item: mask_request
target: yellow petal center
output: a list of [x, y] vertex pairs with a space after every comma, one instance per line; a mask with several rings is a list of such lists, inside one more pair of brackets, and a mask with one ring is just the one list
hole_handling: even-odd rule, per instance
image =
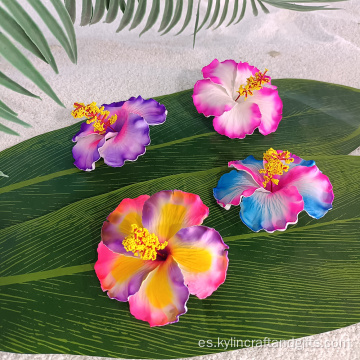
[[270, 181], [276, 185], [279, 183], [279, 179], [274, 179], [273, 176], [276, 175], [281, 175], [289, 170], [289, 166], [287, 165], [294, 161], [294, 159], [290, 157], [290, 151], [284, 151], [279, 153], [271, 147], [264, 155], [263, 159], [265, 160], [264, 169], [259, 170], [260, 173], [265, 174], [263, 183], [264, 189], [269, 181]]
[[254, 91], [262, 89], [262, 85], [270, 82], [270, 78], [265, 73], [269, 70], [267, 69], [266, 68], [264, 72], [258, 71], [254, 76], [250, 76], [247, 80], [247, 84], [245, 85], [240, 85], [239, 90], [237, 91], [239, 94], [238, 98], [235, 100], [238, 100], [240, 96], [245, 96], [245, 100], [249, 95], [252, 96]]
[[115, 123], [117, 119], [117, 115], [114, 115], [109, 118], [108, 117], [110, 113], [109, 111], [105, 111], [103, 106], [99, 108], [96, 106], [96, 102], [92, 102], [91, 104], [86, 105], [83, 103], [74, 103], [74, 109], [71, 113], [74, 118], [78, 118], [87, 117], [87, 124], [93, 123], [94, 130], [100, 134], [104, 134], [107, 128], [111, 127], [111, 125]]
[[149, 233], [148, 229], [139, 227], [135, 224], [131, 225], [132, 230], [130, 234], [124, 239], [122, 243], [126, 251], [130, 251], [134, 253], [135, 256], [139, 257], [144, 260], [156, 260], [158, 253], [157, 251], [165, 249], [168, 243], [167, 241], [160, 243], [157, 236]]

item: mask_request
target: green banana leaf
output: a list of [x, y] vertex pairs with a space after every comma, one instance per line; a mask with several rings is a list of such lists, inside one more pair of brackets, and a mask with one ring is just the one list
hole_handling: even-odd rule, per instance
[[[360, 223], [360, 184], [358, 180], [360, 158], [347, 155], [360, 144], [360, 91], [348, 87], [312, 81], [283, 79], [274, 81], [284, 102], [284, 117], [276, 133], [264, 137], [257, 133], [242, 140], [231, 140], [214, 132], [211, 121], [198, 114], [192, 103], [191, 90], [156, 98], [168, 108], [168, 120], [162, 125], [151, 128], [151, 143], [145, 155], [121, 168], [111, 168], [98, 161], [94, 172], [82, 172], [73, 166], [71, 136], [80, 128], [78, 124], [33, 138], [0, 153], [1, 168], [10, 178], [0, 178], [0, 294], [1, 304], [0, 317], [5, 330], [0, 333], [0, 351], [24, 353], [62, 353], [131, 358], [179, 358], [237, 349], [232, 346], [225, 347], [221, 340], [265, 340], [285, 340], [332, 330], [360, 321], [360, 242], [358, 230]], [[108, 214], [125, 198], [154, 193], [166, 189], [178, 189], [199, 194], [211, 213], [203, 224], [219, 231], [229, 246], [229, 268], [226, 282], [208, 299], [200, 300], [192, 295], [188, 302], [188, 313], [180, 317], [179, 323], [156, 328], [137, 320], [129, 313], [128, 304], [111, 300], [102, 291], [93, 269], [102, 224]], [[335, 199], [332, 210], [320, 220], [313, 219], [304, 213], [300, 214], [298, 224], [290, 226], [285, 232], [267, 233], [253, 233], [240, 221], [237, 206], [227, 211], [218, 206], [212, 196], [212, 189], [227, 170], [227, 161], [241, 159], [251, 154], [259, 158], [270, 147], [287, 150], [307, 159], [314, 159], [319, 167], [330, 179], [334, 187]]]

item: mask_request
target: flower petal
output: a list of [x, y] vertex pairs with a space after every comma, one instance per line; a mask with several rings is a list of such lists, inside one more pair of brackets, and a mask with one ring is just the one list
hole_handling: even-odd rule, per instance
[[108, 133], [106, 136], [107, 140], [103, 146], [99, 149], [100, 155], [104, 158], [104, 162], [108, 165], [114, 167], [119, 167], [123, 166], [126, 160], [135, 161], [139, 156], [144, 154], [146, 150], [146, 145], [150, 145], [149, 126], [143, 118], [135, 114], [128, 114], [126, 120], [118, 133]]
[[145, 261], [135, 257], [131, 257], [116, 253], [112, 251], [101, 241], [98, 246], [98, 259], [95, 265], [95, 271], [101, 285], [102, 291], [108, 291], [107, 293], [110, 298], [125, 302], [128, 301], [129, 296], [135, 294], [139, 289], [142, 283], [148, 274], [162, 263], [158, 261]]
[[222, 115], [226, 111], [230, 110], [237, 104], [227, 93], [224, 87], [220, 85], [214, 83], [208, 79], [197, 81], [194, 87], [193, 98], [194, 104], [198, 112], [202, 113], [206, 116], [218, 116]]
[[230, 161], [228, 164], [229, 167], [233, 167], [238, 170], [243, 170], [248, 173], [249, 173], [259, 186], [262, 186], [263, 179], [263, 175], [258, 170], [263, 169], [264, 165], [263, 164], [263, 160], [258, 160], [256, 159], [251, 155], [249, 156], [243, 160], [234, 161]]
[[231, 205], [239, 205], [243, 196], [250, 196], [259, 188], [259, 184], [255, 182], [251, 175], [244, 171], [240, 171], [232, 170], [232, 171], [223, 175], [218, 182], [217, 187], [213, 189], [213, 193], [216, 200], [218, 204], [225, 208], [226, 210], [230, 209]]
[[316, 165], [310, 167], [300, 166], [294, 167], [282, 176], [279, 184], [279, 188], [286, 188], [294, 185], [302, 196], [304, 201], [304, 210], [311, 216], [317, 219], [322, 217], [332, 208], [332, 204], [334, 197], [332, 186], [329, 179], [326, 175], [322, 174]]
[[214, 229], [203, 226], [194, 226], [188, 228], [182, 229], [173, 237], [169, 243], [169, 251], [181, 269], [184, 279], [185, 285], [187, 285], [191, 294], [196, 295], [198, 298], [203, 299], [209, 296], [225, 281], [228, 264], [228, 255], [226, 250], [228, 247], [223, 241], [221, 235]]
[[278, 90], [265, 87], [260, 90], [254, 92], [254, 95], [249, 97], [248, 100], [249, 102], [257, 104], [260, 110], [261, 116], [261, 122], [259, 126], [259, 132], [264, 135], [268, 135], [268, 134], [273, 132], [277, 130], [278, 125], [282, 118], [282, 114], [283, 104], [281, 99], [278, 94]]
[[234, 90], [233, 97], [236, 96], [235, 98], [239, 95], [237, 92], [242, 84], [244, 87], [247, 83], [247, 79], [252, 76], [257, 72], [259, 72], [259, 69], [254, 66], [249, 65], [247, 62], [239, 62], [237, 65], [236, 78], [235, 76]]
[[184, 284], [184, 279], [180, 269], [176, 262], [173, 260], [172, 256], [168, 256], [168, 258], [159, 265], [156, 269], [151, 272], [143, 282], [138, 292], [129, 298], [130, 310], [131, 314], [136, 318], [140, 320], [149, 322], [150, 326], [160, 326], [172, 323], [177, 322], [180, 315], [187, 312], [186, 303], [189, 297], [189, 290]]
[[[294, 167], [299, 166], [303, 166], [310, 167], [316, 164], [314, 160], [305, 160], [293, 154], [290, 154], [290, 158], [293, 158], [294, 160], [293, 162], [289, 164], [289, 170], [290, 170]], [[279, 151], [277, 152], [283, 152], [281, 151], [277, 150]]]
[[74, 146], [72, 150], [73, 157], [75, 160], [74, 165], [80, 169], [86, 171], [90, 171], [95, 169], [95, 162], [100, 159], [99, 148], [103, 145], [105, 141], [105, 137], [102, 135], [96, 134], [92, 134], [87, 136], [78, 138], [77, 142]]
[[233, 98], [234, 89], [234, 85], [237, 69], [237, 63], [233, 60], [227, 60], [220, 62], [215, 58], [209, 65], [205, 66], [202, 70], [203, 76], [205, 79], [208, 78], [214, 83], [221, 85], [226, 91], [229, 97]]
[[244, 197], [241, 203], [240, 217], [244, 224], [254, 231], [257, 232], [263, 229], [269, 232], [273, 232], [276, 230], [285, 230], [289, 224], [295, 224], [298, 220], [298, 215], [304, 208], [304, 203], [302, 197], [294, 186], [293, 186], [273, 192], [270, 192], [260, 187], [251, 197]]
[[202, 224], [203, 220], [208, 216], [209, 212], [208, 207], [204, 205], [201, 199], [198, 195], [184, 192], [179, 190], [170, 191], [171, 190], [161, 191], [153, 195], [144, 204], [142, 221], [144, 226], [148, 229], [150, 233], [155, 233], [161, 243], [168, 240], [176, 234], [179, 230], [183, 228]]
[[127, 255], [128, 256], [133, 256], [133, 252], [127, 252], [122, 245], [124, 238], [130, 234], [132, 230], [131, 225], [134, 224], [142, 228], [142, 219], [141, 221], [142, 212], [145, 201], [151, 197], [147, 195], [142, 195], [134, 199], [127, 198], [122, 200], [115, 210], [107, 216], [107, 221], [104, 222], [101, 232], [101, 237], [104, 244], [110, 249], [115, 252]]
[[94, 130], [93, 123], [87, 124], [87, 123], [85, 120], [82, 124], [81, 122], [80, 131], [77, 133], [76, 133], [72, 139], [73, 142], [77, 142], [79, 139], [80, 138], [93, 134], [97, 134], [98, 133]]
[[236, 104], [230, 111], [226, 111], [220, 116], [214, 118], [213, 123], [214, 128], [219, 134], [228, 136], [230, 138], [237, 138], [241, 139], [248, 135], [252, 134], [256, 128], [260, 125], [261, 121], [261, 114], [258, 105], [254, 103], [246, 102], [242, 102]]
[[120, 111], [122, 114], [121, 116], [124, 116], [123, 113], [124, 112], [136, 114], [140, 116], [150, 125], [158, 125], [164, 123], [166, 119], [167, 112], [165, 106], [152, 99], [145, 100], [140, 96], [136, 97], [138, 98], [132, 97], [125, 102], [121, 102], [103, 105], [106, 110], [110, 111], [110, 116], [116, 114]]

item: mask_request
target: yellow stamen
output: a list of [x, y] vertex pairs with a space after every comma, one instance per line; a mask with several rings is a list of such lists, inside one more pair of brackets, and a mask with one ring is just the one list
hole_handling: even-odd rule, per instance
[[266, 76], [266, 72], [269, 70], [267, 69], [262, 73], [261, 71], [257, 72], [254, 76], [250, 76], [247, 80], [247, 84], [245, 86], [241, 85], [240, 86], [238, 91], [239, 95], [237, 99], [236, 98], [237, 101], [240, 96], [245, 96], [245, 101], [249, 94], [251, 96], [253, 95], [253, 91], [260, 90], [262, 89], [262, 85], [270, 82], [270, 77]]
[[294, 161], [294, 158], [290, 158], [290, 151], [284, 151], [279, 153], [271, 147], [264, 155], [264, 162], [265, 160], [264, 169], [259, 170], [260, 173], [265, 174], [263, 183], [264, 189], [269, 181], [270, 181], [276, 185], [279, 183], [279, 179], [274, 179], [273, 176], [276, 175], [281, 175], [289, 170], [289, 166], [284, 164], [289, 164]]
[[131, 225], [132, 230], [130, 234], [124, 239], [122, 243], [126, 251], [130, 251], [134, 253], [135, 256], [139, 257], [144, 260], [156, 260], [158, 254], [157, 251], [162, 250], [167, 246], [168, 242], [166, 241], [162, 243], [159, 242], [158, 237], [154, 234], [150, 234], [146, 228], [140, 228], [135, 224]]
[[74, 118], [80, 118], [85, 117], [87, 118], [86, 123], [89, 124], [93, 123], [94, 130], [100, 134], [104, 134], [107, 128], [111, 125], [115, 123], [117, 119], [117, 115], [113, 115], [108, 119], [106, 118], [110, 115], [110, 111], [104, 110], [104, 106], [100, 107], [96, 106], [96, 102], [92, 102], [91, 104], [86, 105], [83, 103], [74, 103], [75, 108], [71, 113]]

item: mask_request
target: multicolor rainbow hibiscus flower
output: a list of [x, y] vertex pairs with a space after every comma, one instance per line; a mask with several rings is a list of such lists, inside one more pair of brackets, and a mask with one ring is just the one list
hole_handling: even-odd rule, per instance
[[167, 113], [165, 106], [152, 99], [145, 100], [140, 96], [136, 98], [133, 97], [126, 101], [116, 102], [109, 104], [103, 104], [99, 109], [94, 102], [88, 105], [81, 103], [75, 103], [72, 115], [76, 118], [87, 117], [86, 122], [82, 123], [80, 130], [72, 139], [76, 143], [72, 151], [75, 160], [74, 165], [83, 170], [90, 171], [95, 169], [95, 162], [102, 157], [107, 165], [114, 167], [119, 167], [123, 166], [126, 160], [135, 161], [139, 156], [144, 154], [146, 150], [146, 146], [150, 144], [149, 125], [158, 125], [164, 123]]
[[228, 264], [227, 247], [219, 233], [213, 229], [201, 225], [204, 219], [208, 216], [209, 210], [203, 203], [198, 195], [175, 190], [173, 191], [161, 191], [151, 196], [143, 195], [133, 199], [124, 199], [108, 217], [102, 228], [102, 240], [98, 247], [98, 260], [95, 265], [95, 271], [100, 281], [102, 290], [107, 291], [108, 297], [124, 302], [129, 301], [131, 314], [140, 320], [146, 321], [152, 326], [159, 326], [177, 322], [179, 317], [187, 311], [186, 304], [190, 293], [201, 299], [208, 297], [225, 281]]
[[194, 104], [198, 112], [207, 116], [214, 116], [213, 123], [214, 128], [217, 132], [230, 138], [237, 138], [241, 139], [250, 134], [258, 127], [260, 134], [267, 135], [275, 131], [282, 118], [282, 112], [283, 104], [278, 94], [277, 87], [271, 84], [271, 78], [266, 74], [268, 70], [262, 72], [254, 66], [250, 66], [247, 62], [241, 62], [237, 63], [233, 60], [227, 60], [220, 62], [216, 59], [202, 69], [204, 79], [197, 81], [194, 87], [193, 98]]
[[312, 160], [307, 161], [287, 151], [275, 150], [271, 148], [264, 155], [263, 160], [256, 160], [252, 155], [241, 161], [232, 161], [227, 164], [236, 169], [222, 176], [214, 190], [214, 196], [218, 203], [226, 209], [230, 209], [231, 205], [237, 205], [241, 204], [240, 217], [244, 224], [252, 230], [257, 232], [263, 229], [270, 233], [276, 230], [285, 230], [289, 224], [297, 223], [299, 213], [304, 210], [312, 217], [318, 219], [322, 217], [331, 209], [334, 196], [332, 186], [328, 177], [321, 172]]

